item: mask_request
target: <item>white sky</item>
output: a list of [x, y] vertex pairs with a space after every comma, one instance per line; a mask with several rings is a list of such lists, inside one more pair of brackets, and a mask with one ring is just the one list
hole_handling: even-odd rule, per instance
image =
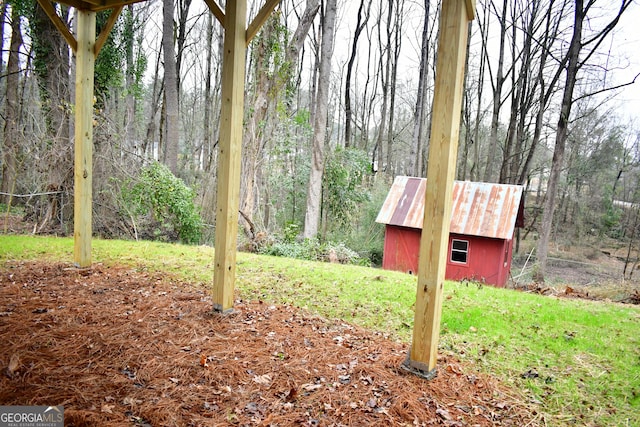
[[[625, 69], [615, 70], [613, 73], [615, 82], [619, 84], [632, 81], [635, 76], [640, 73], [640, 27], [640, 3], [636, 2], [624, 13], [619, 24], [620, 30], [614, 35], [613, 50], [614, 54], [618, 54], [623, 58], [627, 58], [629, 66]], [[618, 111], [621, 115], [634, 119], [640, 125], [640, 75], [636, 80], [635, 84], [625, 87], [617, 97], [616, 102], [620, 106]]]

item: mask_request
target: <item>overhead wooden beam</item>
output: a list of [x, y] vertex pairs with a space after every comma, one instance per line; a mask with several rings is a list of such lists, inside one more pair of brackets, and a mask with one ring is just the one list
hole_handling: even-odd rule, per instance
[[77, 266], [85, 268], [91, 265], [92, 209], [92, 159], [93, 137], [93, 104], [94, 86], [96, 13], [92, 11], [77, 10], [77, 38], [76, 61], [75, 94], [74, 183], [74, 260]]
[[93, 11], [98, 12], [104, 10], [113, 9], [119, 6], [124, 6], [144, 1], [146, 0], [61, 0], [56, 2], [59, 3], [74, 7], [75, 9], [89, 11]]
[[71, 49], [75, 52], [77, 51], [77, 42], [75, 38], [69, 29], [66, 23], [62, 21], [60, 17], [57, 13], [52, 3], [48, 0], [38, 0], [38, 2], [47, 15], [54, 25], [65, 39], [69, 45]]
[[476, 0], [466, 0], [466, 4], [467, 14], [468, 20], [471, 21], [475, 19], [476, 13]]
[[217, 2], [216, 0], [205, 0], [205, 2], [208, 6], [210, 10], [223, 27], [224, 29], [225, 21], [225, 13], [221, 7]]
[[469, 12], [469, 3], [475, 4], [475, 0], [447, 0], [442, 3], [435, 81], [432, 126], [429, 145], [428, 167], [423, 225], [420, 246], [414, 326], [412, 344], [403, 366], [421, 376], [432, 379], [436, 374], [437, 354], [442, 307], [442, 299], [449, 239], [453, 183], [455, 174], [463, 90], [468, 24], [472, 17]]
[[105, 26], [100, 33], [96, 41], [94, 49], [94, 53], [96, 57], [97, 57], [101, 49], [108, 38], [109, 34], [111, 31], [124, 7], [123, 5], [119, 5], [112, 10], [107, 22]]
[[246, 0], [228, 0], [226, 5], [223, 67], [222, 71], [221, 106], [218, 167], [214, 265], [214, 289], [213, 294], [214, 310], [224, 312], [231, 310], [233, 306], [236, 266], [236, 259], [239, 205], [244, 96], [246, 44]]
[[247, 46], [259, 31], [267, 20], [273, 11], [275, 7], [279, 4], [281, 0], [267, 0], [263, 7], [259, 11], [247, 28], [246, 37]]

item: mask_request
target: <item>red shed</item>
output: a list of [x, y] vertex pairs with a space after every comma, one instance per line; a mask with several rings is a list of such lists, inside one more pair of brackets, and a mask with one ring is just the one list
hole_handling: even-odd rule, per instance
[[[468, 279], [504, 287], [508, 279], [511, 263], [514, 231], [517, 224], [521, 225], [522, 215], [521, 203], [523, 191], [523, 186], [462, 181], [455, 181], [453, 187], [453, 200], [446, 273], [446, 278], [452, 280]], [[375, 222], [386, 224], [383, 259], [383, 268], [402, 271], [415, 274], [418, 266], [419, 246], [423, 222], [426, 179], [397, 176]]]

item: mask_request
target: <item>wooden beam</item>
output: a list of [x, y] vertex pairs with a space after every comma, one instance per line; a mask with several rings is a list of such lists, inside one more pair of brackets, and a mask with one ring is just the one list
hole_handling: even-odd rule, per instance
[[91, 265], [92, 211], [92, 159], [93, 137], [93, 106], [94, 84], [96, 12], [77, 10], [77, 37], [75, 91], [75, 129], [74, 150], [75, 154], [74, 169], [74, 262], [80, 267], [87, 267]]
[[224, 28], [225, 22], [225, 13], [221, 7], [217, 2], [216, 0], [205, 0], [205, 2], [208, 6], [210, 10]]
[[432, 125], [429, 147], [428, 167], [423, 225], [420, 246], [413, 340], [404, 367], [426, 378], [433, 378], [436, 373], [437, 352], [442, 308], [442, 299], [448, 247], [452, 202], [452, 190], [455, 173], [462, 101], [469, 16], [467, 6], [469, 0], [449, 0], [442, 3], [436, 70]]
[[476, 0], [466, 0], [467, 18], [470, 21], [474, 20], [476, 15]]
[[95, 11], [96, 12], [104, 10], [113, 9], [120, 6], [127, 6], [125, 5], [141, 2], [146, 0], [61, 0], [57, 3], [65, 4], [73, 7], [79, 10]]
[[267, 0], [263, 7], [259, 11], [247, 28], [246, 39], [247, 46], [259, 31], [267, 20], [273, 11], [275, 7], [279, 4], [281, 0]]
[[38, 2], [47, 15], [54, 25], [60, 32], [64, 38], [65, 38], [71, 49], [75, 52], [77, 51], [77, 42], [75, 38], [69, 29], [66, 23], [62, 21], [60, 17], [57, 13], [52, 3], [48, 0], [38, 0]]
[[115, 7], [112, 11], [105, 26], [102, 30], [97, 39], [94, 48], [94, 53], [97, 58], [100, 51], [107, 39], [111, 31], [124, 7], [125, 6], [121, 5]]
[[224, 47], [221, 96], [221, 107], [218, 166], [214, 266], [214, 290], [213, 294], [214, 310], [224, 312], [232, 310], [235, 281], [240, 182], [243, 118], [246, 45], [246, 0], [228, 0], [226, 7]]

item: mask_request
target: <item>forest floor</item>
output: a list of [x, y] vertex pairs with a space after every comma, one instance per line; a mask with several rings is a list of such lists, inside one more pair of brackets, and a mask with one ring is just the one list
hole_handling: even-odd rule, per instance
[[[640, 304], [640, 263], [635, 262], [626, 263], [628, 248], [613, 240], [602, 239], [598, 244], [572, 245], [553, 245], [550, 249], [544, 283], [535, 283], [531, 278], [535, 265], [535, 256], [529, 257], [532, 253], [530, 249], [513, 257], [510, 287], [550, 295], [575, 297], [635, 304]], [[629, 255], [633, 259], [638, 260], [638, 253], [634, 251]]]
[[88, 269], [78, 269], [64, 263], [9, 262], [0, 272], [0, 403], [4, 405], [65, 405], [65, 426], [215, 426], [219, 425], [304, 426], [429, 426], [513, 426], [536, 425], [536, 409], [521, 400], [516, 393], [492, 377], [475, 372], [447, 355], [439, 359], [437, 377], [429, 382], [402, 369], [408, 346], [345, 322], [328, 320], [293, 307], [238, 301], [230, 314], [213, 313], [209, 295], [159, 273], [138, 272], [131, 268], [96, 265]]

